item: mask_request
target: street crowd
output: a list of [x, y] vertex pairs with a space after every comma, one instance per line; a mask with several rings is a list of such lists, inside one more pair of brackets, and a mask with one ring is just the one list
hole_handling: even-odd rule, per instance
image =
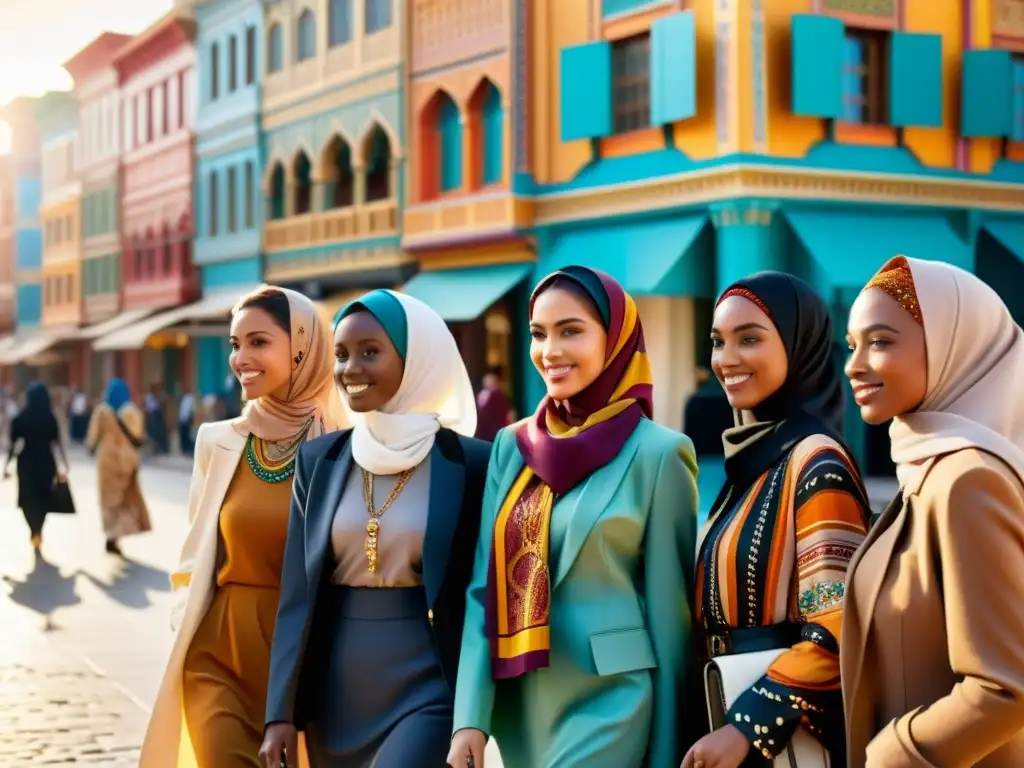
[[[948, 264], [898, 256], [883, 264], [852, 305], [845, 330], [849, 351], [842, 371], [833, 362], [834, 326], [828, 306], [808, 284], [785, 272], [758, 272], [727, 287], [713, 307], [711, 367], [733, 410], [734, 424], [722, 433], [726, 480], [698, 530], [697, 458], [689, 437], [652, 421], [654, 391], [641, 320], [632, 297], [609, 274], [572, 265], [536, 284], [529, 303], [530, 354], [548, 392], [534, 413], [517, 422], [494, 370], [476, 395], [454, 338], [438, 312], [407, 294], [371, 290], [327, 319], [305, 295], [270, 285], [241, 297], [232, 312], [229, 364], [244, 406], [190, 432], [198, 403], [182, 399], [180, 443], [194, 452], [186, 537], [173, 582], [175, 640], [140, 755], [141, 768], [358, 768], [484, 768], [487, 739], [496, 739], [506, 768], [745, 768], [774, 765], [795, 768], [1011, 768], [1024, 765], [1024, 418], [1024, 334], [995, 292], [976, 277]], [[162, 438], [149, 412], [161, 404], [156, 389], [137, 407], [125, 382], [115, 378], [95, 408], [71, 405], [70, 429], [95, 455], [107, 549], [151, 526], [137, 479], [141, 451]], [[62, 511], [67, 462], [47, 388], [36, 382], [8, 423], [8, 467], [16, 460], [20, 504], [38, 550], [47, 513]], [[900, 492], [873, 520], [860, 470], [842, 436], [843, 399], [852, 395], [866, 424], [887, 424]]]

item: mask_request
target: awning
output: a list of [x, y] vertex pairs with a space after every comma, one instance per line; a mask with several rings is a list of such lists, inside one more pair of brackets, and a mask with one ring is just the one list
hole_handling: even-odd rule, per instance
[[885, 262], [897, 255], [943, 261], [973, 271], [972, 250], [943, 215], [916, 214], [813, 212], [802, 211], [786, 213], [788, 221], [814, 261], [812, 280], [820, 288], [827, 286], [847, 294], [852, 290], [858, 292]]
[[984, 228], [1005, 248], [1024, 263], [1024, 222], [994, 220], [984, 222]]
[[538, 264], [538, 274], [542, 275], [570, 265], [580, 265], [604, 271], [616, 278], [628, 292], [638, 295], [694, 296], [710, 296], [713, 291], [713, 255], [709, 253], [706, 258], [684, 258], [694, 245], [708, 221], [705, 214], [640, 221], [603, 227], [589, 227], [559, 236], [550, 252]]
[[134, 324], [153, 314], [157, 310], [152, 308], [125, 310], [106, 320], [82, 329], [79, 333], [79, 337], [85, 339], [98, 339], [120, 329]]
[[38, 355], [44, 352], [64, 339], [76, 337], [76, 329], [67, 327], [41, 329], [27, 332], [23, 335], [17, 335], [9, 342], [0, 349], [0, 365], [15, 365]]
[[226, 317], [238, 299], [250, 291], [253, 287], [246, 287], [219, 291], [211, 293], [194, 303], [178, 307], [150, 317], [127, 327], [116, 330], [100, 338], [93, 343], [93, 348], [98, 351], [138, 349], [143, 347], [150, 336], [183, 322], [210, 320]]
[[458, 269], [421, 272], [404, 285], [401, 291], [422, 301], [435, 310], [448, 322], [470, 321], [479, 317], [492, 305], [513, 289], [533, 272], [534, 266], [533, 262], [520, 262]]

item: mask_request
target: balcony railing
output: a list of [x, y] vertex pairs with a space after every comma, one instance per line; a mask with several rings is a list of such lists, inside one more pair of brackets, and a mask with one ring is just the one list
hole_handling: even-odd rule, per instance
[[516, 197], [507, 193], [498, 193], [431, 202], [408, 207], [403, 215], [403, 246], [427, 245], [439, 242], [451, 242], [491, 234], [502, 234], [531, 226], [533, 222], [534, 208], [532, 201]]
[[321, 212], [315, 212], [267, 222], [264, 229], [264, 250], [268, 253], [342, 243], [351, 241], [397, 235], [398, 229], [397, 201], [390, 199], [354, 207], [339, 208]]

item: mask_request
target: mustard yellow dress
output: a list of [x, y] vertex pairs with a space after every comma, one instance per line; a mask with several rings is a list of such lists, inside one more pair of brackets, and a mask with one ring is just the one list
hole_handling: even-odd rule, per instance
[[231, 482], [219, 515], [221, 563], [215, 596], [190, 645], [184, 662], [183, 681], [185, 716], [198, 768], [263, 768], [258, 756], [263, 735], [271, 644], [275, 624], [290, 505], [292, 479], [270, 484], [257, 478], [243, 456]]

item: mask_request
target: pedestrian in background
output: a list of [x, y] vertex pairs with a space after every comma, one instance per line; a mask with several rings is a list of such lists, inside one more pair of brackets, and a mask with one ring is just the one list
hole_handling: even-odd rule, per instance
[[179, 402], [178, 415], [179, 448], [182, 454], [191, 456], [194, 450], [193, 429], [197, 407], [197, 400], [191, 389], [186, 388]]
[[257, 768], [263, 732], [271, 643], [275, 625], [296, 454], [303, 442], [342, 427], [345, 418], [332, 379], [334, 354], [327, 322], [310, 299], [294, 291], [266, 286], [240, 299], [232, 315], [230, 368], [245, 390], [247, 403], [241, 417], [202, 425], [198, 432], [188, 506], [190, 527], [176, 572], [170, 577], [176, 596], [171, 622], [177, 633], [140, 756], [141, 768], [175, 768], [186, 765], [201, 768]]
[[144, 417], [132, 401], [129, 387], [123, 380], [116, 378], [109, 382], [103, 402], [93, 411], [86, 438], [86, 448], [97, 456], [99, 499], [107, 552], [120, 556], [119, 539], [127, 535], [148, 532], [151, 528], [150, 518], [138, 478], [140, 451], [145, 441]]
[[478, 417], [477, 421], [476, 438], [493, 442], [499, 431], [514, 420], [514, 414], [508, 397], [501, 385], [502, 369], [498, 366], [492, 366], [483, 377], [482, 387], [476, 399]]
[[[50, 509], [53, 487], [58, 478], [65, 479], [68, 471], [68, 464], [57, 420], [54, 414], [48, 390], [41, 382], [34, 382], [27, 388], [26, 404], [12, 420], [9, 433], [9, 451], [4, 470], [4, 479], [8, 478], [11, 460], [17, 457], [18, 503], [29, 527], [32, 547], [38, 555], [42, 544], [42, 531], [46, 516]], [[54, 452], [60, 453], [63, 468], [59, 473]]]

